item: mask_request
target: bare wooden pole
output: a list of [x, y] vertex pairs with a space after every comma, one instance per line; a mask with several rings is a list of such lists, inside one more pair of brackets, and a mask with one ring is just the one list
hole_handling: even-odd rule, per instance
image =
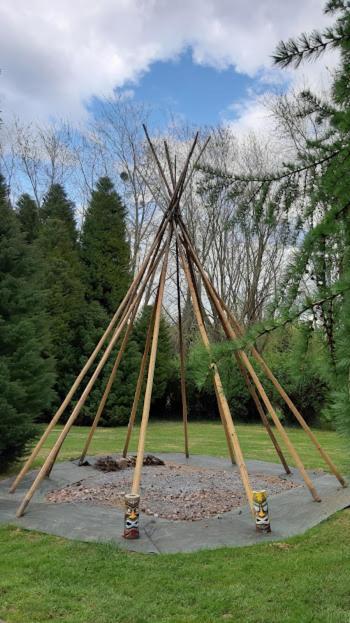
[[149, 136], [147, 128], [145, 124], [143, 124], [143, 128], [149, 145], [153, 156], [165, 185], [169, 195], [171, 198], [172, 194], [173, 194], [167, 179], [165, 175], [157, 154], [152, 142]]
[[96, 369], [85, 389], [72, 412], [59, 436], [31, 486], [24, 497], [22, 502], [20, 505], [16, 514], [18, 517], [22, 516], [31, 499], [52, 466], [52, 462], [57, 456], [57, 454], [65, 439], [72, 425], [78, 416], [100, 372], [112, 350], [124, 327], [125, 322], [124, 321], [115, 332]]
[[[251, 509], [253, 512], [253, 496], [249, 481], [249, 477], [237, 434], [226, 398], [220, 376], [216, 364], [212, 362], [213, 380], [215, 390], [222, 413], [226, 423], [233, 446], [236, 459], [245, 491]], [[190, 291], [195, 315], [203, 343], [210, 355], [210, 343], [203, 321], [199, 304], [194, 287], [191, 274], [180, 246], [180, 254], [182, 266], [184, 270]]]
[[89, 370], [116, 323], [116, 322], [128, 305], [145, 272], [148, 264], [153, 253], [157, 253], [163, 236], [165, 227], [169, 217], [164, 216], [160, 225], [154, 241], [137, 275], [130, 286], [128, 291], [109, 324], [97, 345], [74, 382], [68, 393], [38, 442], [12, 484], [10, 490], [11, 494], [15, 491], [17, 487], [29, 470], [49, 435], [59, 420], [71, 400], [77, 389]]
[[172, 184], [172, 186], [174, 191], [176, 184], [176, 180], [172, 165], [171, 160], [169, 149], [167, 142], [164, 139], [164, 144], [167, 162]]
[[[253, 367], [244, 351], [238, 350], [242, 361], [254, 383], [274, 423], [282, 437], [302, 476], [305, 483], [315, 501], [321, 501], [316, 489], [307, 473], [303, 463], [298, 453], [290, 440], [273, 407]], [[185, 228], [181, 222], [181, 227], [185, 241], [185, 245], [188, 249], [200, 273], [206, 288], [207, 293], [214, 305], [226, 334], [231, 340], [236, 340], [237, 336], [227, 319], [224, 311], [206, 274], [190, 241]]]
[[257, 410], [269, 436], [275, 448], [277, 454], [287, 474], [291, 473], [290, 469], [278, 442], [273, 432], [259, 398], [257, 394], [254, 386], [251, 382], [247, 372], [239, 357], [238, 353], [235, 353], [237, 362], [244, 378], [249, 392], [256, 406]]
[[137, 307], [135, 307], [133, 311], [126, 331], [115, 361], [114, 365], [107, 383], [96, 413], [93, 423], [91, 427], [80, 458], [79, 462], [80, 466], [84, 461], [92, 440], [94, 434], [99, 422], [112, 387], [121, 361], [129, 339], [133, 326], [134, 321], [137, 311]]
[[[226, 419], [224, 415], [220, 398], [216, 387], [214, 384], [215, 393], [218, 405], [219, 413], [224, 430], [231, 462], [234, 466], [236, 464], [236, 460], [235, 456], [234, 449], [227, 425]], [[205, 328], [204, 319], [201, 306], [201, 300], [197, 286], [195, 275], [193, 269], [192, 263], [189, 260], [187, 263], [190, 274], [195, 295], [198, 302], [198, 306], [202, 324]]]
[[[185, 165], [176, 186], [175, 192], [171, 198], [168, 208], [164, 214], [155, 238], [138, 274], [135, 278], [121, 304], [95, 349], [78, 376], [63, 402], [54, 416], [12, 485], [10, 491], [13, 492], [30, 468], [33, 462], [47, 438], [71, 400], [75, 392], [91, 366], [102, 347], [107, 337], [110, 333], [115, 325], [116, 321], [129, 303], [143, 276], [149, 261], [153, 253], [157, 253], [166, 227], [172, 215], [178, 204], [187, 172], [188, 166], [198, 138], [198, 133], [197, 133], [187, 157]], [[53, 463], [56, 457], [53, 455]], [[49, 467], [49, 471], [53, 464]]]
[[180, 283], [179, 257], [178, 252], [178, 242], [176, 239], [176, 262], [177, 284], [177, 295], [178, 317], [179, 339], [180, 365], [181, 392], [182, 404], [182, 411], [184, 431], [185, 453], [186, 458], [189, 458], [188, 420], [188, 407], [186, 387], [185, 355], [184, 342], [183, 335], [181, 306]]
[[[321, 445], [301, 414], [279, 382], [263, 358], [254, 346], [252, 349], [252, 354], [255, 359], [260, 365], [267, 377], [273, 384], [301, 426], [317, 449], [323, 459], [339, 482], [343, 487], [347, 487], [347, 483], [337, 468], [328, 454]], [[239, 333], [237, 332], [239, 336], [244, 336], [242, 329], [241, 329]], [[236, 328], [238, 329], [239, 324], [236, 324]]]
[[[126, 313], [123, 319], [115, 331], [109, 344], [103, 354], [93, 374], [76, 405], [66, 423], [44, 463], [31, 486], [24, 497], [16, 513], [17, 517], [22, 516], [31, 499], [52, 466], [52, 461], [56, 459], [58, 453], [71, 427], [78, 416], [94, 384], [112, 351], [123, 330], [128, 318]], [[158, 264], [165, 251], [164, 247], [155, 261], [154, 265], [151, 265], [147, 272], [146, 278], [140, 289], [139, 293], [130, 306], [130, 312], [138, 305], [151, 274]], [[167, 242], [167, 250], [169, 245]]]
[[[189, 458], [188, 422], [188, 405], [186, 387], [185, 358], [185, 354], [182, 323], [181, 302], [180, 277], [178, 247], [178, 243], [176, 239], [176, 275], [177, 297], [178, 318], [179, 338], [180, 370], [181, 397], [182, 407], [182, 412], [184, 431], [185, 453], [186, 458]], [[175, 189], [176, 181], [173, 169], [167, 142], [164, 140], [165, 151], [173, 189]]]
[[210, 135], [206, 140], [203, 146], [200, 150], [200, 152], [191, 168], [189, 175], [188, 175], [185, 183], [183, 189], [183, 193], [184, 193], [188, 185], [197, 166], [209, 142], [211, 138]]
[[150, 347], [151, 343], [155, 312], [157, 305], [157, 297], [154, 304], [149, 323], [147, 332], [145, 346], [136, 387], [132, 408], [129, 420], [125, 442], [123, 450], [123, 457], [126, 458], [132, 433], [136, 417], [139, 402], [141, 394], [145, 371]]
[[216, 387], [214, 383], [214, 389], [218, 407], [220, 417], [226, 438], [227, 445], [230, 458], [232, 465], [236, 465], [236, 460], [234, 452], [233, 444], [228, 430], [227, 423], [222, 408], [221, 401]]
[[175, 186], [174, 191], [172, 191], [168, 182], [163, 168], [156, 153], [156, 152], [145, 125], [143, 127], [147, 140], [149, 144], [157, 166], [161, 176], [166, 186], [170, 200], [170, 204], [169, 208], [173, 208], [174, 205], [179, 203], [184, 187], [186, 187], [194, 171], [193, 167], [188, 177], [187, 175], [189, 164], [198, 140], [199, 132], [196, 133], [185, 162], [184, 166]]
[[159, 283], [159, 287], [156, 305], [153, 333], [148, 372], [143, 408], [138, 445], [136, 462], [133, 479], [132, 488], [132, 494], [139, 494], [141, 478], [141, 473], [143, 464], [146, 434], [149, 417], [153, 384], [155, 365], [157, 352], [161, 312], [164, 290], [171, 234], [169, 234], [168, 242]]
[[[130, 303], [128, 303], [127, 307], [123, 314], [119, 324], [124, 321], [129, 317], [130, 311], [136, 313], [148, 281], [151, 280], [157, 266], [164, 252], [165, 246], [164, 246], [162, 251], [159, 252], [159, 247], [161, 242], [161, 238], [154, 252], [152, 259], [150, 260], [146, 275], [145, 280], [138, 293], [135, 294], [137, 300], [134, 300]], [[58, 448], [56, 452], [52, 457], [49, 465], [47, 470], [46, 477], [50, 475], [53, 467], [61, 448], [62, 443]], [[95, 428], [93, 428], [92, 434], [94, 434]], [[119, 325], [116, 327], [119, 328]], [[110, 388], [108, 392], [109, 394]]]
[[[301, 426], [317, 449], [323, 459], [343, 487], [347, 487], [347, 483], [324, 448], [321, 446], [313, 432], [307, 424], [302, 415], [281, 385], [269, 367], [264, 359], [254, 346], [252, 348], [252, 355], [259, 364], [267, 377], [273, 384]], [[226, 313], [235, 330], [240, 337], [244, 337], [244, 331], [242, 327], [234, 317], [232, 313], [213, 287], [218, 300], [222, 306]]]

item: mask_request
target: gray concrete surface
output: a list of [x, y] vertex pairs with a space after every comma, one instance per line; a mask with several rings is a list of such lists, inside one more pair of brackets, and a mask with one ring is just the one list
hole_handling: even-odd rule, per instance
[[[79, 467], [74, 460], [56, 464], [50, 478], [45, 480], [21, 519], [15, 517], [16, 508], [35, 476], [35, 471], [29, 473], [14, 494], [7, 493], [13, 478], [0, 481], [0, 523], [14, 525], [27, 529], [35, 530], [77, 540], [99, 542], [111, 542], [131, 551], [147, 553], [187, 552], [224, 546], [241, 546], [282, 539], [305, 532], [309, 528], [319, 523], [337, 511], [350, 506], [350, 488], [343, 489], [334, 477], [321, 471], [308, 471], [322, 499], [321, 503], [314, 502], [304, 485], [268, 498], [272, 532], [268, 535], [260, 535], [256, 532], [248, 506], [233, 510], [218, 517], [193, 522], [187, 521], [171, 521], [140, 514], [140, 540], [126, 541], [122, 538], [123, 524], [123, 514], [121, 510], [83, 503], [50, 504], [44, 500], [47, 492], [93, 476], [93, 467]], [[164, 460], [214, 469], [238, 469], [225, 459], [194, 455], [187, 460], [182, 454], [156, 454]], [[282, 475], [281, 465], [259, 461], [247, 461], [248, 472]], [[302, 482], [297, 472], [293, 469], [292, 480]], [[92, 465], [97, 458], [88, 457]]]

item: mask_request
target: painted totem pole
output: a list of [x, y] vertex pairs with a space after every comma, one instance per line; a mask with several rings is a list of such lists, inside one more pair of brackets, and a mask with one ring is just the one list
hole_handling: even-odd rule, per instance
[[253, 491], [253, 503], [255, 514], [256, 530], [263, 533], [271, 532], [268, 510], [267, 495], [265, 489], [260, 491]]
[[125, 494], [125, 505], [124, 528], [124, 532], [123, 537], [126, 539], [139, 539], [139, 508], [140, 496], [137, 494]]

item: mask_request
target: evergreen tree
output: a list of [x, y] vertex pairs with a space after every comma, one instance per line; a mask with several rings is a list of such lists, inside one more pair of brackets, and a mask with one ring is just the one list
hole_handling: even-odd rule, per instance
[[34, 421], [49, 405], [52, 398], [53, 369], [51, 360], [48, 356], [49, 340], [46, 319], [43, 313], [42, 293], [37, 278], [38, 266], [20, 231], [16, 215], [10, 205], [4, 180], [0, 174], [0, 413], [0, 470], [21, 456], [29, 442], [35, 434]]
[[350, 141], [350, 8], [348, 0], [329, 0], [324, 12], [337, 15], [334, 25], [321, 32], [312, 32], [279, 44], [274, 55], [275, 63], [283, 67], [290, 65], [298, 66], [303, 60], [312, 60], [329, 48], [337, 48], [340, 52], [340, 63], [334, 78], [330, 102], [324, 101], [309, 91], [299, 94], [298, 105], [286, 122], [294, 123], [298, 119], [303, 119], [316, 129], [314, 137], [299, 141], [295, 159], [268, 175], [231, 176], [218, 171], [207, 171], [207, 184], [213, 193], [225, 189], [237, 200], [245, 191], [249, 201], [259, 206], [259, 217], [270, 218], [282, 208], [287, 223], [295, 232], [294, 253], [279, 287], [279, 292], [270, 310], [270, 318], [261, 326], [256, 326], [246, 339], [245, 343], [299, 318], [309, 317], [314, 331], [322, 327], [324, 343], [327, 348], [322, 377], [332, 389], [332, 410], [336, 417], [338, 429], [350, 432], [350, 387], [349, 383], [350, 355], [350, 186], [349, 163]]
[[103, 177], [98, 182], [96, 188], [92, 194], [85, 218], [82, 231], [82, 258], [84, 265], [88, 300], [98, 301], [110, 316], [114, 313], [126, 292], [130, 282], [130, 250], [126, 234], [126, 211], [119, 196], [115, 191], [111, 180], [107, 177]]
[[50, 188], [44, 199], [43, 205], [40, 211], [41, 223], [36, 244], [36, 248], [42, 264], [42, 279], [46, 292], [46, 309], [49, 317], [52, 345], [52, 353], [56, 362], [57, 383], [55, 388], [60, 401], [64, 398], [79, 370], [86, 307], [84, 295], [84, 289], [77, 245], [77, 235], [74, 217], [74, 206], [68, 199], [64, 190], [61, 186], [56, 184]]
[[20, 224], [21, 229], [25, 236], [27, 242], [32, 243], [37, 236], [38, 232], [39, 222], [39, 211], [36, 202], [26, 193], [22, 194], [17, 203], [17, 213]]
[[[320, 129], [320, 138], [310, 143], [303, 166], [315, 166], [317, 162], [321, 162], [309, 192], [310, 202], [317, 224], [309, 232], [302, 246], [288, 284], [292, 292], [305, 274], [312, 275], [316, 284], [317, 298], [324, 302], [317, 305], [318, 318], [324, 328], [331, 364], [331, 380], [333, 387], [331, 410], [335, 415], [338, 429], [350, 434], [350, 242], [350, 174], [349, 164], [350, 142], [350, 4], [345, 0], [328, 0], [324, 12], [338, 14], [334, 26], [321, 33], [315, 31], [310, 35], [303, 34], [298, 40], [290, 40], [286, 43], [281, 42], [276, 51], [275, 62], [281, 66], [298, 65], [302, 60], [315, 58], [328, 47], [334, 47], [340, 50], [341, 61], [335, 76], [332, 91], [332, 106], [327, 105], [308, 91], [303, 94], [306, 106], [305, 115], [314, 117]], [[319, 205], [324, 207], [322, 218], [319, 218]]]
[[42, 206], [40, 210], [40, 219], [43, 224], [52, 220], [59, 221], [64, 224], [65, 229], [71, 240], [75, 245], [77, 240], [77, 232], [74, 214], [74, 204], [69, 200], [63, 187], [59, 184], [52, 184], [44, 198]]
[[[100, 179], [92, 194], [83, 225], [81, 239], [81, 254], [86, 302], [82, 328], [82, 362], [91, 352], [125, 294], [130, 282], [129, 262], [130, 258], [129, 245], [126, 238], [125, 209], [109, 178], [105, 177]], [[108, 399], [101, 421], [105, 426], [124, 424], [128, 421], [137, 379], [140, 357], [137, 344], [131, 336]], [[89, 423], [95, 414], [116, 357], [117, 348], [101, 373], [82, 412], [79, 423]]]
[[[101, 425], [106, 426], [114, 426], [127, 424], [130, 416], [141, 360], [138, 344], [131, 334], [127, 347], [124, 353], [113, 385], [106, 404], [101, 420]], [[91, 419], [95, 415], [105, 387], [113, 367], [120, 343], [114, 351], [101, 376], [101, 380], [97, 383], [85, 412], [89, 413]]]

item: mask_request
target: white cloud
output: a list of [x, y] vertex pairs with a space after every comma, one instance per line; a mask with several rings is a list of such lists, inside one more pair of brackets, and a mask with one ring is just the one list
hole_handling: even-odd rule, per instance
[[270, 56], [278, 40], [325, 25], [328, 21], [323, 14], [321, 0], [252, 0], [248, 3], [242, 0], [134, 0], [32, 0], [0, 0], [0, 106], [6, 114], [12, 112], [32, 118], [59, 116], [81, 117], [84, 113], [84, 104], [94, 95], [110, 94], [115, 87], [122, 87], [127, 81], [136, 80], [156, 61], [173, 58], [188, 46], [192, 48], [194, 62], [221, 68], [233, 65], [237, 71], [274, 81], [277, 74], [272, 72]]
[[275, 131], [275, 125], [272, 120], [267, 103], [270, 93], [280, 93], [284, 84], [284, 90], [287, 82], [288, 90], [297, 92], [304, 89], [309, 89], [321, 95], [327, 93], [331, 84], [334, 70], [338, 63], [339, 57], [338, 52], [333, 50], [317, 61], [304, 64], [296, 70], [283, 70], [274, 72], [270, 70], [262, 71], [260, 75], [256, 90], [250, 90], [245, 98], [232, 104], [227, 110], [222, 112], [222, 117], [230, 126], [233, 132], [239, 136], [243, 136], [252, 131], [258, 134], [273, 138]]

